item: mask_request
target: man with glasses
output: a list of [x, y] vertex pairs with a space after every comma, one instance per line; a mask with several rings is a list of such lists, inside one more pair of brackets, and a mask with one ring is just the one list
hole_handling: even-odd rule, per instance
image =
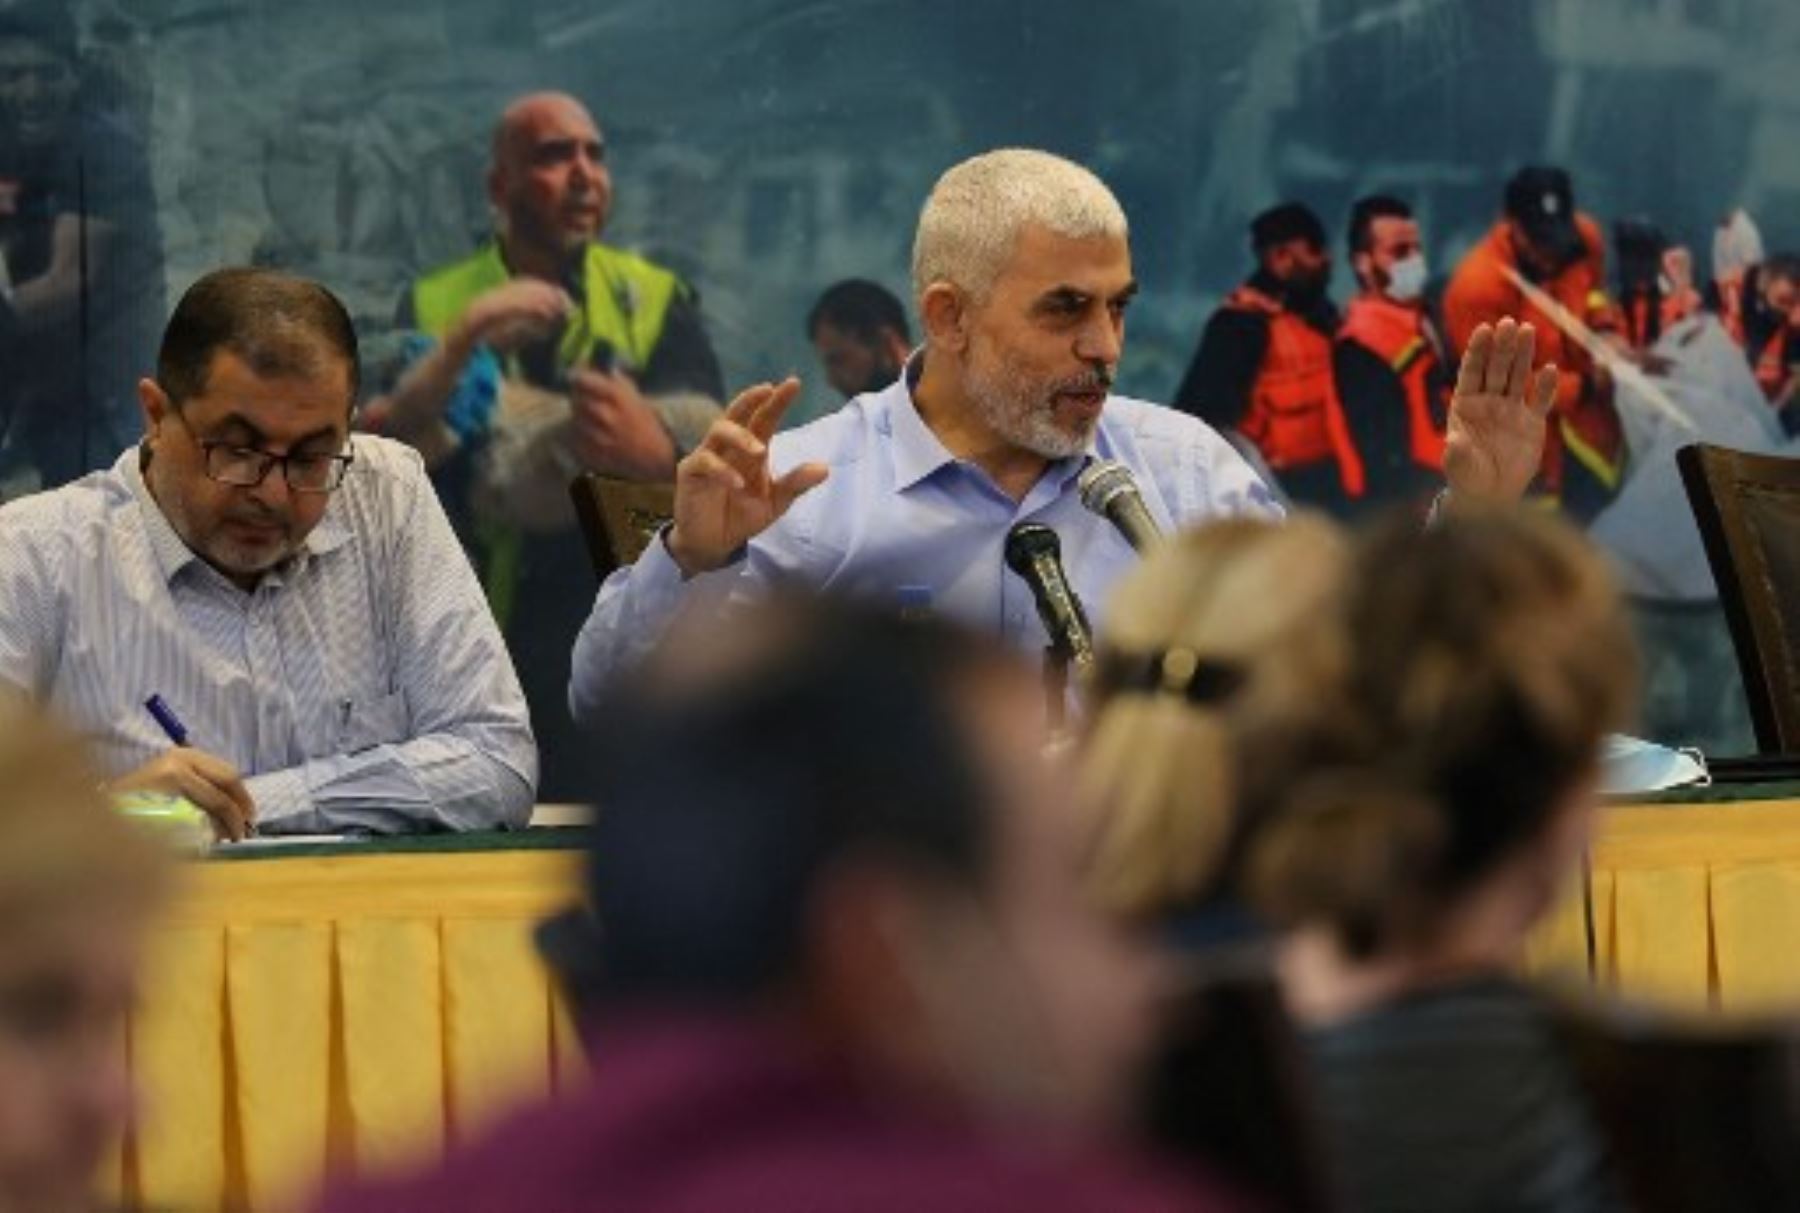
[[208, 274], [184, 295], [164, 333], [155, 379], [139, 383], [146, 437], [108, 470], [0, 509], [0, 682], [47, 703], [86, 731], [114, 789], [181, 793], [211, 814], [222, 836], [238, 838], [251, 828], [279, 832], [371, 831], [523, 825], [532, 802], [538, 762], [523, 697], [492, 616], [415, 453], [395, 442], [349, 432], [358, 385], [356, 336], [341, 303], [319, 285], [270, 271], [234, 269]]

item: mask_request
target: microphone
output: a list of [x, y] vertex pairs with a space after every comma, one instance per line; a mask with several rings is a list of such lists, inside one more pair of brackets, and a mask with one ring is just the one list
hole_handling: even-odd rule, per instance
[[1067, 581], [1060, 558], [1060, 541], [1054, 529], [1036, 523], [1019, 523], [1008, 532], [1004, 551], [1007, 567], [1027, 582], [1033, 594], [1040, 617], [1056, 648], [1080, 669], [1091, 668], [1094, 658], [1090, 627], [1079, 599]]
[[1090, 464], [1081, 474], [1078, 481], [1081, 502], [1086, 509], [1109, 520], [1132, 547], [1141, 554], [1163, 538], [1163, 533], [1146, 506], [1132, 472], [1122, 462], [1102, 460]]

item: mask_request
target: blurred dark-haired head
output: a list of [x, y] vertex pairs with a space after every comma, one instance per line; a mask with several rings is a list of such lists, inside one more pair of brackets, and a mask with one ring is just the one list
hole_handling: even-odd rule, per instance
[[878, 390], [891, 384], [898, 376], [912, 343], [903, 303], [897, 296], [877, 283], [862, 279], [846, 279], [829, 286], [820, 296], [807, 315], [806, 330], [833, 387], [847, 396]]
[[0, 148], [14, 153], [38, 151], [69, 133], [65, 128], [80, 91], [78, 37], [69, 5], [62, 0], [29, 0], [0, 11]]
[[1582, 258], [1587, 248], [1577, 221], [1576, 205], [1569, 173], [1557, 166], [1530, 165], [1520, 168], [1506, 183], [1503, 196], [1503, 212], [1513, 231], [1522, 259], [1530, 271], [1540, 277], [1551, 277]]
[[546, 937], [557, 967], [573, 977], [587, 1015], [666, 1009], [782, 1018], [891, 1082], [920, 1087], [968, 1105], [1081, 1117], [1109, 1114], [1148, 1032], [1149, 965], [1089, 909], [1078, 886], [1088, 842], [1054, 759], [1045, 757], [1041, 690], [1034, 676], [982, 642], [942, 625], [899, 620], [840, 603], [788, 601], [681, 627], [610, 716], [617, 723], [596, 739], [606, 760], [590, 857], [591, 955], [567, 924]]
[[1265, 210], [1253, 218], [1250, 227], [1252, 250], [1262, 271], [1280, 285], [1284, 300], [1292, 310], [1306, 312], [1322, 303], [1330, 280], [1332, 263], [1324, 226], [1313, 209], [1299, 202], [1286, 202]]

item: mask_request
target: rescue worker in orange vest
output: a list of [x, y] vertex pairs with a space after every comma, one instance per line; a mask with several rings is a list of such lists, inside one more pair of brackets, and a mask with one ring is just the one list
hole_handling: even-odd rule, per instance
[[1740, 300], [1744, 348], [1758, 382], [1771, 405], [1781, 415], [1783, 427], [1791, 434], [1800, 429], [1800, 410], [1793, 407], [1800, 394], [1800, 255], [1780, 252], [1745, 273]]
[[1622, 482], [1626, 455], [1622, 427], [1614, 405], [1612, 377], [1549, 312], [1534, 305], [1507, 273], [1511, 270], [1536, 287], [1594, 335], [1625, 353], [1618, 311], [1605, 292], [1604, 244], [1598, 223], [1576, 210], [1570, 180], [1564, 169], [1530, 165], [1518, 171], [1505, 186], [1503, 216], [1462, 261], [1451, 280], [1444, 301], [1445, 326], [1453, 351], [1460, 357], [1477, 325], [1510, 316], [1533, 325], [1538, 335], [1536, 361], [1557, 366], [1559, 382], [1536, 491], [1577, 519], [1590, 519], [1615, 496]]
[[1364, 505], [1377, 506], [1406, 500], [1424, 507], [1441, 485], [1447, 409], [1452, 382], [1441, 337], [1430, 318], [1424, 295], [1428, 272], [1417, 221], [1406, 203], [1388, 195], [1372, 195], [1355, 201], [1347, 230], [1350, 260], [1360, 291], [1348, 304], [1334, 349], [1334, 370], [1338, 396], [1368, 479]]
[[1613, 228], [1613, 245], [1617, 263], [1622, 334], [1642, 362], [1668, 329], [1701, 309], [1702, 301], [1692, 282], [1691, 257], [1686, 247], [1671, 246], [1660, 228], [1647, 218], [1618, 219]]
[[1235, 431], [1255, 447], [1289, 497], [1298, 502], [1340, 513], [1365, 495], [1364, 470], [1345, 423], [1332, 378], [1332, 340], [1339, 320], [1327, 293], [1332, 264], [1322, 223], [1309, 208], [1288, 202], [1257, 215], [1250, 228], [1257, 269], [1212, 315], [1176, 396], [1175, 405], [1225, 433]]

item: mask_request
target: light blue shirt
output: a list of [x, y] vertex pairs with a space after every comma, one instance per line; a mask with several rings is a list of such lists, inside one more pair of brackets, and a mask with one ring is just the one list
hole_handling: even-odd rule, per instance
[[1231, 515], [1281, 516], [1274, 494], [1215, 431], [1184, 413], [1129, 398], [1109, 396], [1089, 453], [1053, 463], [1022, 501], [1015, 501], [975, 464], [954, 457], [921, 418], [910, 393], [922, 360], [916, 359], [890, 388], [854, 399], [835, 414], [774, 437], [769, 460], [776, 476], [805, 461], [829, 466], [829, 480], [797, 500], [787, 514], [750, 543], [742, 560], [685, 582], [663, 543], [653, 543], [633, 566], [618, 570], [606, 581], [574, 647], [570, 700], [577, 721], [594, 722], [606, 690], [616, 677], [645, 656], [677, 613], [702, 595], [732, 598], [786, 586], [862, 595], [876, 602], [896, 603], [902, 586], [927, 589], [933, 613], [1001, 637], [1022, 650], [1041, 651], [1048, 641], [1027, 584], [1004, 565], [1003, 548], [1010, 527], [1029, 520], [1057, 531], [1066, 575], [1098, 628], [1110, 589], [1139, 558], [1112, 525], [1081, 506], [1078, 475], [1095, 458], [1118, 460], [1134, 472], [1149, 512], [1167, 532]]
[[245, 592], [186, 547], [149, 493], [131, 448], [110, 469], [0, 508], [0, 683], [16, 687], [84, 732], [103, 771], [113, 777], [147, 763], [171, 744], [142, 704], [159, 692], [188, 729], [191, 744], [238, 766], [257, 807], [259, 829], [290, 832], [522, 826], [530, 816], [538, 758], [522, 693], [490, 610], [415, 452], [389, 440], [359, 434], [345, 481], [296, 555]]

